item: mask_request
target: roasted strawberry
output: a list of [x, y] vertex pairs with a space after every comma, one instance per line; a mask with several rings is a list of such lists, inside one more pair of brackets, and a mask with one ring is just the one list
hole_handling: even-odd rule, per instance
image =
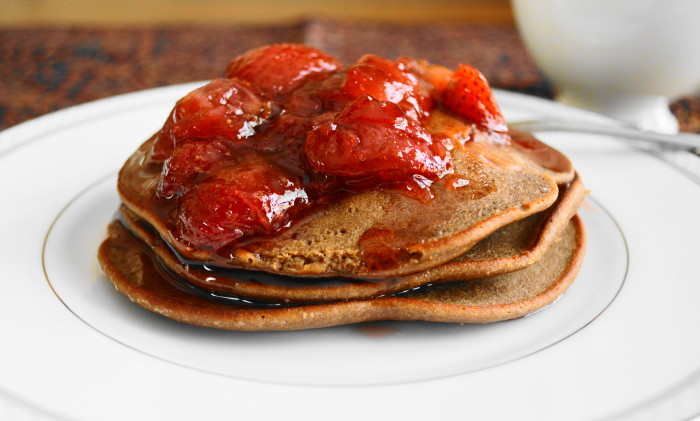
[[247, 81], [255, 85], [264, 92], [275, 97], [282, 97], [301, 85], [307, 77], [316, 73], [334, 70], [341, 67], [340, 63], [332, 57], [314, 48], [298, 44], [278, 44], [251, 50], [233, 59], [229, 65], [225, 76], [231, 78], [236, 77]]
[[459, 116], [482, 126], [491, 131], [507, 133], [507, 127], [499, 107], [491, 91], [487, 80], [477, 69], [468, 65], [460, 64], [457, 70], [446, 85], [441, 97], [442, 103], [446, 108]]
[[224, 160], [231, 155], [230, 149], [220, 138], [210, 140], [196, 140], [182, 143], [178, 145], [170, 156], [165, 162], [156, 192], [156, 196], [160, 198], [169, 198], [186, 193], [190, 188], [192, 182], [207, 175], [207, 171], [216, 163]]
[[342, 89], [345, 82], [347, 70], [345, 69], [335, 71], [310, 77], [307, 81], [290, 95], [287, 101], [285, 109], [292, 113], [303, 116], [312, 117], [324, 112], [333, 111], [339, 111], [346, 105], [355, 98], [351, 96]]
[[288, 110], [305, 115], [310, 115], [324, 111], [340, 111], [350, 102], [363, 95], [370, 95], [379, 100], [398, 104], [408, 116], [419, 120], [427, 116], [431, 110], [433, 101], [429, 90], [429, 86], [412, 68], [418, 69], [417, 63], [408, 59], [397, 61], [388, 60], [374, 55], [365, 55], [355, 64], [346, 69], [338, 70], [309, 80], [292, 94], [288, 102]]
[[370, 95], [381, 101], [392, 102], [399, 105], [408, 116], [417, 119], [425, 117], [430, 111], [432, 101], [426, 85], [413, 73], [408, 70], [405, 61], [393, 61], [373, 55], [365, 55], [354, 65], [348, 69], [343, 88], [346, 93], [353, 99], [365, 94]]
[[255, 134], [255, 128], [272, 116], [275, 106], [271, 103], [260, 98], [250, 84], [244, 81], [236, 79], [216, 79], [211, 82], [189, 93], [183, 98], [177, 102], [153, 147], [152, 156], [154, 160], [163, 160], [167, 158], [179, 142], [195, 139], [221, 138], [236, 142], [246, 139]]
[[372, 179], [375, 183], [388, 182], [403, 182], [412, 180], [416, 175], [432, 180], [438, 179], [448, 172], [450, 165], [449, 156], [442, 143], [434, 143], [429, 133], [415, 120], [407, 116], [398, 105], [392, 102], [380, 101], [369, 95], [363, 95], [345, 107], [332, 121], [324, 123], [308, 133], [304, 147], [304, 152], [308, 162], [314, 170], [322, 174], [338, 176], [350, 180]]
[[209, 177], [198, 184], [182, 197], [179, 205], [177, 225], [180, 238], [193, 247], [203, 250], [216, 250], [243, 237], [272, 234], [289, 225], [291, 219], [308, 206], [309, 200], [300, 178], [293, 176], [271, 163], [255, 155], [248, 155], [247, 159], [226, 167], [221, 167]]

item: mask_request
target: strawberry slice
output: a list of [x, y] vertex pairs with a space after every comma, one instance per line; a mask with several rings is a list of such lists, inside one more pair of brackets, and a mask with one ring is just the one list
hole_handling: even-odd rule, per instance
[[428, 83], [416, 74], [417, 63], [408, 59], [402, 59], [395, 61], [369, 54], [362, 57], [354, 64], [347, 68], [329, 74], [326, 78], [311, 80], [292, 95], [291, 100], [294, 109], [311, 109], [307, 104], [314, 105], [314, 101], [318, 101], [316, 109], [339, 111], [351, 102], [364, 95], [368, 95], [380, 101], [396, 103], [407, 116], [420, 121], [428, 117], [433, 105], [433, 98], [431, 97]]
[[256, 127], [270, 119], [275, 111], [275, 105], [260, 98], [253, 87], [247, 82], [236, 79], [216, 79], [194, 90], [178, 101], [157, 137], [152, 150], [152, 159], [159, 161], [167, 159], [178, 144], [195, 139], [211, 139], [219, 137], [234, 143], [240, 142], [254, 135]]
[[251, 50], [233, 59], [227, 69], [226, 77], [231, 78], [236, 77], [247, 81], [255, 85], [264, 92], [274, 97], [287, 95], [302, 84], [308, 77], [317, 73], [334, 70], [341, 67], [341, 63], [334, 58], [314, 48], [298, 44], [287, 43], [268, 46]]
[[426, 85], [414, 74], [408, 70], [409, 64], [408, 60], [398, 61], [388, 60], [375, 55], [365, 55], [355, 64], [348, 69], [343, 88], [349, 97], [354, 99], [367, 94], [381, 101], [392, 102], [399, 105], [408, 116], [419, 120], [427, 116], [432, 106], [430, 95]]
[[164, 163], [162, 172], [156, 192], [156, 198], [170, 198], [174, 196], [180, 196], [189, 190], [197, 179], [207, 175], [208, 170], [216, 163], [230, 156], [232, 152], [221, 138], [210, 140], [196, 140], [185, 142], [177, 146], [169, 157]]
[[241, 151], [240, 162], [224, 167], [219, 168], [181, 197], [178, 212], [177, 226], [179, 237], [190, 245], [201, 250], [216, 250], [241, 238], [253, 235], [267, 235], [272, 234], [289, 225], [292, 219], [310, 205], [301, 177], [291, 174], [275, 164], [259, 156]]
[[415, 120], [407, 116], [399, 106], [392, 102], [378, 100], [369, 95], [364, 95], [349, 104], [331, 121], [323, 123], [308, 133], [304, 147], [304, 152], [308, 162], [317, 173], [342, 177], [345, 181], [372, 180], [376, 183], [387, 182], [407, 182], [419, 176], [432, 180], [439, 179], [449, 171], [451, 164], [449, 154], [441, 142], [434, 142], [430, 134]]
[[507, 125], [485, 77], [475, 68], [469, 65], [460, 64], [457, 70], [447, 84], [442, 94], [442, 104], [449, 110], [461, 117], [483, 126], [489, 130], [503, 133], [507, 132]]

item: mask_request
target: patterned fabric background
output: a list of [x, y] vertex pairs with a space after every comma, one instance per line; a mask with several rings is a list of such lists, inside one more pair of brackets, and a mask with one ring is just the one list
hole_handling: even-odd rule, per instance
[[[459, 62], [469, 63], [480, 69], [495, 87], [546, 97], [553, 96], [553, 88], [528, 56], [516, 30], [511, 27], [460, 25], [395, 25], [363, 24], [321, 20], [311, 20], [285, 26], [218, 27], [204, 26], [184, 26], [153, 28], [75, 29], [42, 28], [38, 29], [0, 29], [0, 130], [49, 112], [104, 97], [161, 86], [213, 78], [221, 75], [230, 59], [237, 54], [253, 47], [276, 42], [300, 42], [316, 46], [346, 62], [352, 61], [368, 51], [390, 58], [406, 55], [453, 67]], [[700, 132], [700, 97], [679, 100], [670, 106], [680, 121], [682, 130]]]

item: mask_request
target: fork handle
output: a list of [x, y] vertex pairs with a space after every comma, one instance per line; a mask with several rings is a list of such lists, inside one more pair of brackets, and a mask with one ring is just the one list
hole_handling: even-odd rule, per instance
[[510, 128], [528, 132], [558, 131], [565, 132], [574, 132], [601, 135], [607, 135], [647, 143], [686, 150], [696, 153], [700, 152], [700, 135], [685, 133], [681, 133], [672, 135], [646, 131], [636, 129], [622, 126], [611, 126], [592, 123], [585, 123], [572, 121], [556, 120], [547, 121], [545, 120], [534, 120], [530, 121], [522, 121], [509, 124]]

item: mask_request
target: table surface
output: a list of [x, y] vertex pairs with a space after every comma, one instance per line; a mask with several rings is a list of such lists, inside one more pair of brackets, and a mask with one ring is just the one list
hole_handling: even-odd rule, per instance
[[510, 0], [394, 0], [386, 1], [364, 0], [309, 0], [292, 2], [281, 0], [152, 0], [104, 0], [96, 1], [74, 0], [13, 0], [0, 3], [0, 25], [57, 24], [180, 24], [184, 23], [213, 24], [241, 24], [277, 23], [308, 16], [320, 16], [338, 19], [351, 19], [364, 21], [409, 23], [446, 22], [505, 24], [513, 25], [514, 21]]
[[[470, 63], [480, 69], [490, 81], [493, 87], [550, 98], [554, 93], [553, 86], [538, 69], [527, 53], [515, 28], [510, 25], [462, 23], [360, 23], [356, 21], [319, 18], [295, 22], [252, 25], [215, 25], [73, 26], [13, 26], [0, 29], [0, 130], [52, 111], [78, 104], [123, 93], [192, 81], [219, 77], [232, 57], [250, 48], [275, 42], [299, 42], [316, 46], [347, 63], [369, 52], [391, 58], [406, 55], [453, 67], [460, 62]], [[700, 132], [700, 97], [690, 97], [674, 102], [671, 106], [684, 131]]]

